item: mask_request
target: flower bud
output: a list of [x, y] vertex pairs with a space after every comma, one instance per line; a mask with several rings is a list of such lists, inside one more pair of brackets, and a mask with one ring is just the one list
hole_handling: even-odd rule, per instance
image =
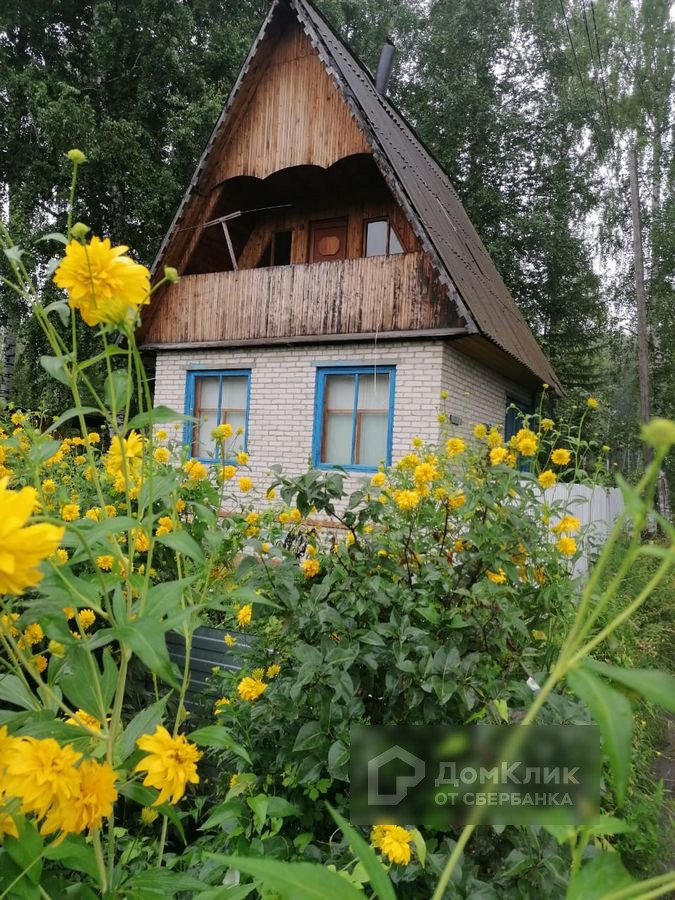
[[77, 222], [72, 226], [71, 233], [72, 237], [77, 240], [81, 240], [85, 238], [87, 234], [91, 229], [82, 222]]
[[71, 149], [66, 154], [70, 161], [77, 165], [86, 162], [86, 156], [81, 150], [77, 149]]
[[675, 421], [664, 418], [654, 418], [647, 425], [642, 426], [642, 439], [648, 443], [655, 447], [668, 447], [675, 444]]
[[179, 279], [179, 275], [176, 268], [168, 266], [167, 265], [164, 269], [165, 278], [169, 281], [173, 283], [177, 282]]

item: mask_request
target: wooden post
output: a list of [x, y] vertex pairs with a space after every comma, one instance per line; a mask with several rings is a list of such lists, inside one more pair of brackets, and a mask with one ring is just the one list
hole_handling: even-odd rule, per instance
[[[649, 384], [647, 331], [646, 302], [644, 279], [644, 266], [641, 227], [640, 204], [638, 179], [637, 156], [635, 145], [629, 151], [629, 166], [631, 189], [631, 199], [634, 255], [634, 266], [637, 309], [637, 330], [638, 362], [640, 405], [640, 418], [643, 423], [649, 422], [650, 417]], [[651, 448], [645, 445], [643, 451], [646, 462], [651, 458]]]

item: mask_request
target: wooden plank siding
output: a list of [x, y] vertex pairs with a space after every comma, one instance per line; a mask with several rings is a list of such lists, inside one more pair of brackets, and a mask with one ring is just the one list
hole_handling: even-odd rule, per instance
[[387, 256], [186, 276], [166, 289], [161, 299], [161, 314], [151, 319], [142, 343], [155, 345], [194, 342], [229, 341], [321, 335], [439, 329], [455, 327], [459, 324], [444, 288], [435, 278], [428, 258], [422, 252]]

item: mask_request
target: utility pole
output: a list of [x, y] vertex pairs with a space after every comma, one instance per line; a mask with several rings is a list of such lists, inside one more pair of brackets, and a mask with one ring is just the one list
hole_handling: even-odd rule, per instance
[[[650, 420], [649, 386], [646, 300], [644, 280], [644, 263], [642, 241], [637, 159], [637, 153], [634, 144], [629, 151], [629, 171], [630, 175], [635, 284], [637, 307], [637, 338], [640, 405], [640, 419], [644, 424]], [[647, 463], [651, 457], [651, 448], [645, 445], [643, 451]]]

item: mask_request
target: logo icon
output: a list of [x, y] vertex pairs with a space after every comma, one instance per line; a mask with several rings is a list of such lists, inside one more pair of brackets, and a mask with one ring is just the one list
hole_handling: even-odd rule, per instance
[[[404, 799], [410, 789], [414, 787], [425, 777], [426, 765], [424, 761], [398, 745], [394, 746], [368, 761], [367, 767], [368, 773], [368, 805], [396, 805]], [[393, 760], [398, 760], [411, 767], [413, 773], [409, 775], [397, 775], [395, 780], [396, 788], [395, 793], [380, 793], [380, 769]]]

